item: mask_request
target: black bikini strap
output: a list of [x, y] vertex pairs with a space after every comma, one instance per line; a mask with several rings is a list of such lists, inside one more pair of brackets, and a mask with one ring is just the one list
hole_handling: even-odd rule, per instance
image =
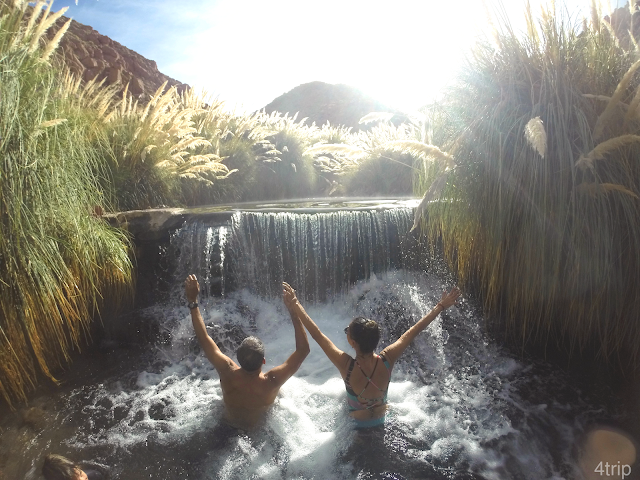
[[[372, 371], [371, 375], [366, 378], [370, 381], [371, 381], [370, 379], [372, 378], [376, 370], [377, 366], [379, 362], [379, 357], [377, 357], [376, 360], [373, 371]], [[361, 372], [364, 374], [364, 371]]]
[[347, 374], [345, 379], [345, 383], [349, 385], [350, 385], [349, 380], [354, 367], [355, 360], [352, 357], [350, 360], [350, 364], [348, 368]]

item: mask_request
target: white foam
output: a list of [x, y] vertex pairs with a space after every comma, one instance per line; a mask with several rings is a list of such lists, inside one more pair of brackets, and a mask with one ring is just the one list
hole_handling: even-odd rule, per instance
[[[552, 416], [545, 405], [532, 405], [517, 395], [510, 382], [522, 368], [514, 359], [503, 356], [485, 340], [476, 318], [468, 318], [454, 309], [416, 338], [413, 352], [395, 366], [389, 390], [389, 428], [409, 448], [402, 454], [411, 459], [409, 468], [418, 469], [441, 465], [471, 471], [489, 478], [504, 478], [507, 460], [521, 466], [522, 471], [537, 470], [552, 475], [551, 456], [544, 441], [529, 443], [531, 432], [514, 428], [506, 411], [514, 406], [532, 416]], [[221, 452], [210, 452], [207, 470], [216, 472], [217, 478], [235, 478], [239, 471], [248, 478], [280, 478], [286, 470], [286, 478], [353, 478], [352, 465], [339, 459], [349, 448], [353, 436], [346, 410], [344, 385], [337, 371], [314, 341], [310, 338], [311, 352], [296, 375], [284, 385], [267, 421], [269, 434], [265, 437], [237, 436]], [[164, 362], [163, 368], [139, 373], [134, 387], [117, 391], [102, 386], [94, 395], [95, 403], [86, 407], [90, 411], [101, 399], [108, 398], [113, 403], [112, 412], [121, 407], [127, 415], [99, 434], [79, 435], [73, 440], [79, 444], [105, 445], [127, 448], [147, 441], [151, 434], [156, 442], [172, 445], [187, 441], [195, 433], [213, 430], [221, 415], [222, 395], [217, 374], [203, 355], [193, 351], [193, 333], [189, 314], [181, 307], [166, 310], [164, 322], [171, 333], [172, 345], [158, 349], [158, 359]], [[348, 296], [327, 304], [307, 305], [307, 310], [322, 330], [340, 348], [352, 354], [343, 330], [353, 316], [372, 312], [384, 306], [389, 293], [399, 300], [415, 322], [436, 303], [443, 286], [434, 278], [396, 272], [355, 286]], [[255, 332], [266, 344], [266, 370], [280, 364], [295, 350], [293, 327], [280, 299], [265, 300], [246, 292], [236, 292], [224, 301], [210, 299], [202, 305], [206, 325], [235, 325], [252, 334], [252, 320], [238, 311], [238, 302], [255, 318]], [[164, 405], [163, 415], [151, 415], [154, 406]], [[573, 426], [566, 425], [566, 434], [570, 436]]]

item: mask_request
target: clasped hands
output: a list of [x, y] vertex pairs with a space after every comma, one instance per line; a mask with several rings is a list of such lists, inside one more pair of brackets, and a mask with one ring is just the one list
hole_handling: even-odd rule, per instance
[[287, 283], [283, 281], [283, 300], [287, 309], [291, 310], [292, 307], [297, 303], [298, 299], [297, 299], [295, 290]]

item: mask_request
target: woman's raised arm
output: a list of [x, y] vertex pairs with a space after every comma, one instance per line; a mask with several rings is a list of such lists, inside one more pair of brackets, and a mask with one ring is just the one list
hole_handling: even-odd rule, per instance
[[383, 350], [384, 355], [391, 364], [393, 365], [417, 335], [421, 332], [442, 312], [454, 304], [461, 294], [460, 290], [456, 286], [449, 292], [443, 292], [441, 299], [431, 311], [411, 327], [395, 342]]
[[284, 292], [294, 296], [287, 306], [292, 314], [296, 314], [313, 339], [317, 342], [332, 363], [337, 367], [341, 374], [346, 373], [350, 357], [344, 352], [335, 346], [335, 345], [327, 336], [323, 334], [319, 328], [306, 312], [295, 295], [295, 291], [287, 282], [283, 283]]

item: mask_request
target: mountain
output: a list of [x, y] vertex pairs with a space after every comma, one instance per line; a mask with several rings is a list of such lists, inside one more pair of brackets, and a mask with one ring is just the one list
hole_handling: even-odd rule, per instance
[[354, 87], [342, 84], [332, 84], [316, 81], [297, 86], [288, 92], [276, 98], [264, 108], [266, 114], [275, 111], [292, 115], [299, 111], [298, 119], [308, 118], [307, 124], [315, 122], [319, 127], [328, 121], [333, 125], [339, 124], [351, 127], [356, 131], [366, 126], [357, 124], [361, 118], [371, 112], [386, 112], [401, 113], [394, 110], [360, 91]]
[[[166, 81], [168, 86], [175, 86], [181, 91], [189, 86], [159, 72], [155, 61], [147, 59], [106, 36], [102, 35], [91, 27], [72, 20], [69, 28], [61, 40], [56, 52], [59, 59], [76, 75], [87, 81], [96, 78], [100, 80], [105, 79], [106, 85], [120, 84], [123, 90], [125, 85], [129, 84], [128, 91], [137, 97], [144, 97], [149, 98]], [[69, 18], [61, 17], [47, 32], [47, 37], [51, 39]]]

